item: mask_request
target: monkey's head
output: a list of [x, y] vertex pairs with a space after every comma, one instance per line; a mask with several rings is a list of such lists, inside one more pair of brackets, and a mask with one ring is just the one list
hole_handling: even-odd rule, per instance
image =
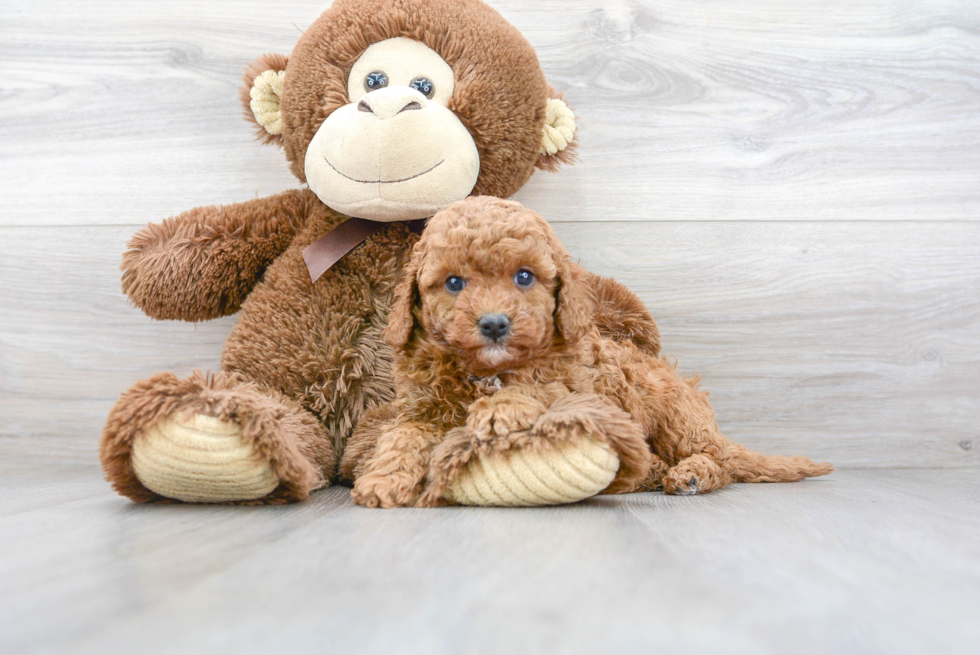
[[303, 35], [290, 56], [265, 55], [248, 67], [242, 94], [247, 116], [256, 123], [264, 141], [282, 144], [293, 171], [328, 206], [347, 215], [378, 221], [422, 219], [472, 194], [507, 197], [521, 189], [537, 167], [552, 171], [571, 158], [575, 126], [571, 111], [548, 85], [532, 47], [513, 26], [480, 0], [336, 0]]

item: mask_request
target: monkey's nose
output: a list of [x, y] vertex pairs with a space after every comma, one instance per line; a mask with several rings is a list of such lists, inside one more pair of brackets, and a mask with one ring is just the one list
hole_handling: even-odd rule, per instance
[[419, 92], [407, 87], [403, 89], [387, 87], [368, 93], [358, 102], [357, 107], [359, 111], [371, 113], [383, 120], [394, 116], [404, 111], [423, 109], [422, 102], [425, 98]]
[[497, 341], [508, 333], [511, 321], [506, 315], [498, 314], [484, 314], [478, 321], [478, 326], [483, 335], [495, 341]]

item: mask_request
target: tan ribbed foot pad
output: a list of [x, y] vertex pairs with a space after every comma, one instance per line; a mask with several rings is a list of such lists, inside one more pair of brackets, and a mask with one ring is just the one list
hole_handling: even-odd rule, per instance
[[136, 436], [132, 446], [131, 459], [133, 469], [140, 482], [151, 491], [166, 497], [183, 501], [209, 503], [252, 500], [264, 497], [278, 487], [280, 481], [273, 471], [270, 462], [255, 451], [251, 445], [243, 441], [241, 428], [236, 424], [199, 414], [184, 418], [170, 416]]
[[572, 503], [594, 496], [607, 488], [616, 476], [620, 465], [619, 457], [608, 444], [589, 438], [557, 444], [552, 448], [534, 452], [516, 450], [488, 455], [477, 455], [452, 482], [445, 493], [446, 499], [461, 505], [490, 506], [534, 506]]

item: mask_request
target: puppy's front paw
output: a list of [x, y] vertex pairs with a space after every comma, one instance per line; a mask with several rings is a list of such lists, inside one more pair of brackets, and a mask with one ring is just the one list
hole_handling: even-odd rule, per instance
[[356, 504], [371, 508], [385, 508], [413, 506], [421, 493], [421, 484], [408, 474], [402, 473], [369, 473], [358, 478], [351, 493], [351, 498]]
[[491, 397], [478, 400], [470, 406], [466, 426], [477, 440], [486, 441], [507, 436], [514, 433], [526, 431], [533, 427], [536, 421], [547, 411], [547, 407], [539, 401], [531, 398], [511, 399], [500, 402]]

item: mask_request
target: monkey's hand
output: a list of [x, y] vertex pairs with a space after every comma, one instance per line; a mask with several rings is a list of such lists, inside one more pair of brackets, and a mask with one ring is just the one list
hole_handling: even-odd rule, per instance
[[130, 241], [122, 263], [122, 288], [132, 301], [152, 318], [194, 321], [208, 320], [236, 312], [270, 263], [289, 246], [296, 232], [305, 222], [314, 197], [309, 190], [296, 190], [269, 197], [232, 205], [195, 208], [157, 224], [151, 224], [136, 233]]
[[631, 341], [642, 351], [654, 357], [660, 356], [660, 336], [658, 327], [647, 309], [636, 295], [627, 288], [612, 278], [607, 278], [585, 271], [585, 276], [594, 293], [596, 309], [595, 320], [601, 334], [616, 341]]

